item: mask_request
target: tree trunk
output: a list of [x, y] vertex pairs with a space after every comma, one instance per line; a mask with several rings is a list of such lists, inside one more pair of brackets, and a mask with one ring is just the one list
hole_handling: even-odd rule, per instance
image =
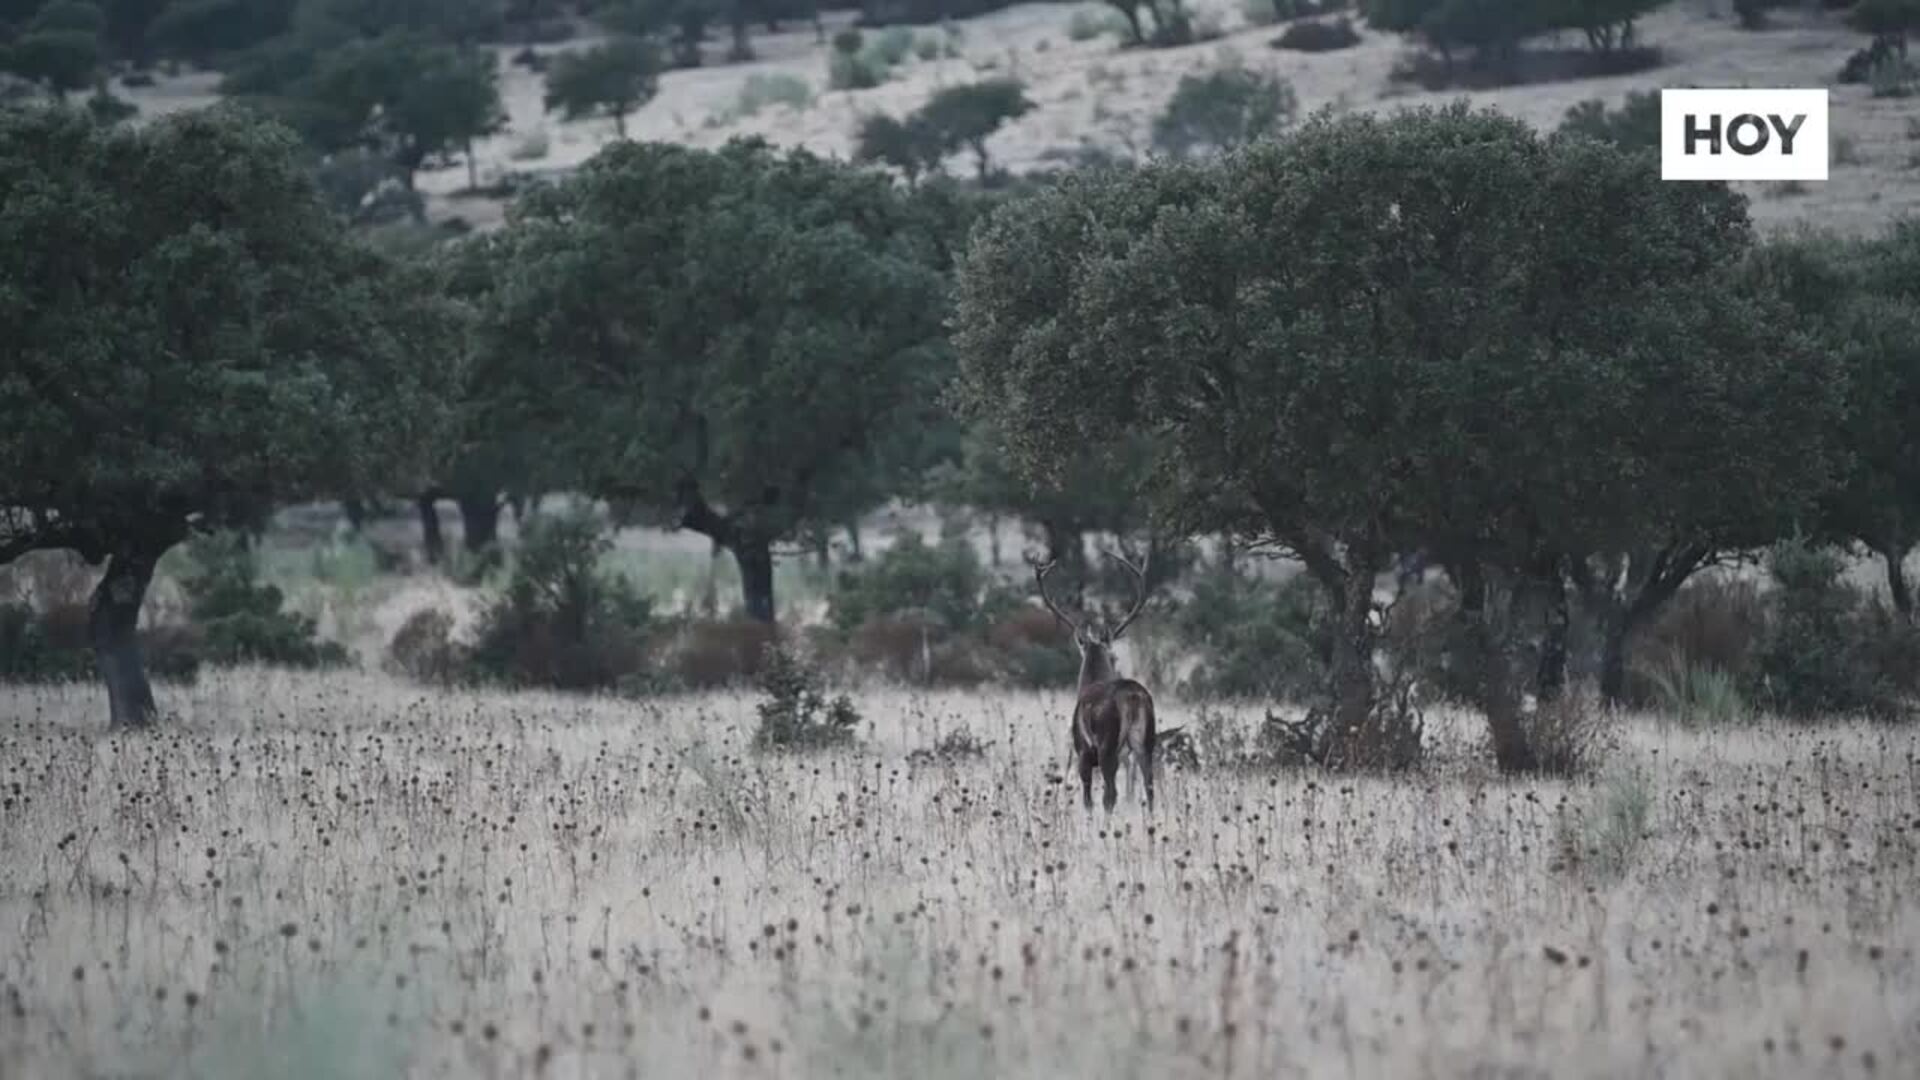
[[469, 191], [477, 191], [479, 186], [477, 180], [477, 164], [474, 153], [472, 139], [468, 137], [465, 141], [465, 152], [467, 169], [469, 177]]
[[1002, 564], [1002, 554], [1000, 534], [1000, 522], [998, 513], [989, 513], [986, 518], [988, 533], [990, 566], [997, 568]]
[[861, 537], [860, 525], [857, 519], [848, 522], [845, 526], [848, 538], [849, 546], [848, 562], [856, 563], [865, 560]]
[[627, 137], [627, 132], [625, 122], [625, 112], [621, 109], [617, 109], [614, 114], [613, 118], [615, 122], [617, 138], [624, 141]]
[[354, 533], [359, 533], [363, 530], [366, 520], [366, 506], [360, 499], [350, 498], [342, 501], [342, 511], [350, 529]]
[[455, 500], [461, 518], [463, 534], [463, 549], [470, 555], [477, 556], [493, 554], [498, 548], [498, 528], [501, 504], [496, 494], [492, 492], [479, 493], [469, 492], [457, 495]]
[[104, 575], [92, 595], [89, 612], [89, 632], [98, 668], [108, 687], [111, 729], [142, 728], [154, 721], [157, 711], [137, 637], [137, 624], [143, 600], [159, 557], [167, 545], [132, 546], [110, 555]]
[[1543, 703], [1558, 699], [1564, 690], [1567, 679], [1568, 653], [1571, 618], [1567, 588], [1556, 563], [1543, 569], [1551, 571], [1537, 583], [1545, 598], [1545, 619], [1535, 679], [1537, 699]]
[[415, 503], [422, 527], [423, 546], [427, 562], [431, 565], [440, 565], [445, 553], [445, 547], [434, 495], [429, 494], [416, 497]]
[[1876, 546], [1875, 550], [1884, 561], [1890, 600], [1895, 611], [1904, 621], [1913, 622], [1913, 600], [1911, 587], [1904, 570], [1905, 550], [1897, 550], [1898, 545], [1889, 544], [1884, 546]]
[[753, 59], [754, 55], [749, 40], [749, 26], [743, 10], [739, 10], [732, 24], [732, 44], [728, 54], [729, 62], [745, 62]]
[[1622, 704], [1625, 688], [1627, 646], [1630, 629], [1623, 618], [1609, 618], [1605, 624], [1599, 673], [1599, 691], [1603, 703], [1611, 707]]
[[1338, 606], [1330, 663], [1330, 678], [1333, 703], [1334, 746], [1344, 748], [1345, 758], [1363, 750], [1350, 742], [1367, 729], [1375, 697], [1374, 630], [1370, 621], [1377, 564], [1373, 558], [1350, 551], [1346, 576], [1334, 597]]
[[743, 601], [747, 617], [755, 621], [771, 624], [775, 622], [773, 567], [770, 542], [766, 538], [743, 536], [734, 539], [730, 547], [736, 561], [741, 577]]
[[1488, 610], [1486, 582], [1482, 567], [1469, 560], [1458, 571], [1462, 593], [1460, 607], [1480, 706], [1487, 719], [1497, 765], [1502, 773], [1530, 772], [1538, 768], [1538, 760], [1521, 720], [1520, 698], [1515, 685], [1513, 660], [1509, 648], [1511, 635], [1496, 631]]

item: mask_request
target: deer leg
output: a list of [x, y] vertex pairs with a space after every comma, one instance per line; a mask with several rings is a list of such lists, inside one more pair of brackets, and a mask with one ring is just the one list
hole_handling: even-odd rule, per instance
[[1120, 748], [1117, 741], [1102, 750], [1099, 761], [1103, 783], [1103, 809], [1111, 813], [1116, 804], [1118, 795], [1116, 780], [1120, 758]]
[[1092, 786], [1092, 777], [1096, 759], [1096, 752], [1091, 748], [1086, 748], [1080, 752], [1077, 765], [1083, 791], [1083, 808], [1089, 812], [1093, 809]]
[[1142, 747], [1138, 756], [1144, 784], [1146, 810], [1151, 814], [1154, 801], [1154, 783], [1153, 760], [1154, 754], [1152, 745], [1149, 741]]

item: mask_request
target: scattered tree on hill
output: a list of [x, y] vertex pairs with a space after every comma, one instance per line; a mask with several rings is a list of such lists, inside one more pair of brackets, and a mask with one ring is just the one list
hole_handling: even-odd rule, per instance
[[863, 163], [881, 163], [899, 170], [911, 186], [923, 173], [937, 171], [944, 155], [938, 140], [917, 116], [903, 120], [884, 114], [873, 114], [864, 118], [856, 132], [855, 161]]
[[1273, 74], [1253, 71], [1234, 61], [1207, 74], [1183, 76], [1165, 111], [1153, 122], [1153, 140], [1160, 149], [1180, 158], [1197, 151], [1221, 152], [1273, 134], [1292, 121], [1297, 110], [1297, 99], [1290, 84]]
[[625, 116], [650, 100], [656, 92], [659, 62], [655, 48], [643, 39], [623, 36], [583, 51], [563, 54], [557, 58], [547, 76], [546, 109], [560, 109], [567, 120], [593, 115], [611, 116], [619, 138], [626, 138]]
[[529, 195], [516, 209], [487, 347], [543, 357], [555, 403], [571, 420], [565, 446], [587, 492], [671, 510], [678, 525], [704, 534], [732, 553], [740, 568], [746, 614], [763, 622], [774, 619], [772, 546], [840, 515], [838, 474], [871, 468], [873, 447], [928, 406], [944, 346], [945, 291], [942, 244], [912, 196], [877, 174], [829, 163], [802, 152], [780, 155], [760, 143], [737, 142], [716, 153], [660, 144], [615, 143], [564, 184]]
[[101, 36], [105, 24], [103, 15], [96, 6], [76, 0], [57, 0], [35, 12], [15, 39], [0, 49], [0, 58], [6, 70], [45, 87], [60, 99], [93, 85], [103, 60]]
[[71, 549], [105, 570], [91, 605], [91, 636], [116, 727], [146, 725], [156, 709], [133, 630], [159, 557], [196, 530], [256, 523], [278, 502], [348, 492], [375, 474], [404, 477], [438, 425], [430, 383], [453, 365], [441, 352], [456, 313], [417, 292], [396, 268], [351, 242], [315, 195], [290, 132], [226, 107], [177, 115], [143, 128], [102, 128], [75, 111], [34, 109], [0, 114], [0, 298], [10, 330], [0, 348], [0, 450], [0, 564], [40, 549]]
[[944, 156], [963, 148], [971, 149], [975, 156], [978, 178], [984, 182], [990, 178], [992, 166], [985, 141], [1005, 123], [1025, 115], [1035, 107], [1018, 81], [1002, 78], [946, 88], [937, 92], [914, 116], [912, 122], [919, 124]]
[[1618, 109], [1610, 109], [1600, 99], [1591, 99], [1576, 104], [1569, 109], [1558, 130], [1560, 134], [1585, 136], [1629, 150], [1659, 151], [1660, 143], [1660, 124], [1661, 108], [1659, 91], [1629, 91]]
[[1862, 32], [1893, 42], [1900, 56], [1906, 57], [1908, 37], [1920, 29], [1920, 0], [1859, 0], [1848, 13], [1849, 23]]

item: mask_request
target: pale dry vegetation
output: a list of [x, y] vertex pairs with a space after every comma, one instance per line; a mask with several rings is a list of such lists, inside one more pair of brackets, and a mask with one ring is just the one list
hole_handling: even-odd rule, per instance
[[[1627, 721], [1602, 772], [1588, 780], [1508, 782], [1492, 776], [1469, 718], [1434, 715], [1427, 771], [1394, 780], [1246, 769], [1169, 773], [1155, 821], [1126, 804], [1113, 818], [1082, 816], [1063, 776], [1062, 694], [856, 692], [863, 719], [854, 748], [793, 755], [753, 752], [754, 697], [746, 692], [653, 700], [434, 692], [369, 675], [233, 669], [167, 693], [170, 718], [147, 734], [103, 737], [96, 687], [1, 688], [0, 1073], [11, 1076], [627, 1075], [672, 1076], [1909, 1075], [1920, 1054], [1920, 732], [1859, 724], [1679, 728], [1647, 717]], [[982, 754], [914, 754], [970, 736]], [[1167, 699], [1166, 723], [1192, 723], [1196, 709]]]

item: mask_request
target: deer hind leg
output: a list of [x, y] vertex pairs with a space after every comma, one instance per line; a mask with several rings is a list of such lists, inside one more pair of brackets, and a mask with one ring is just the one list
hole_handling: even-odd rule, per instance
[[1089, 746], [1078, 751], [1077, 767], [1083, 792], [1083, 808], [1089, 812], [1093, 809], [1092, 786], [1093, 770], [1098, 759], [1096, 750]]
[[1101, 748], [1099, 759], [1103, 782], [1103, 809], [1110, 812], [1114, 809], [1118, 796], [1116, 777], [1120, 761], [1121, 749], [1120, 742], [1116, 739]]

